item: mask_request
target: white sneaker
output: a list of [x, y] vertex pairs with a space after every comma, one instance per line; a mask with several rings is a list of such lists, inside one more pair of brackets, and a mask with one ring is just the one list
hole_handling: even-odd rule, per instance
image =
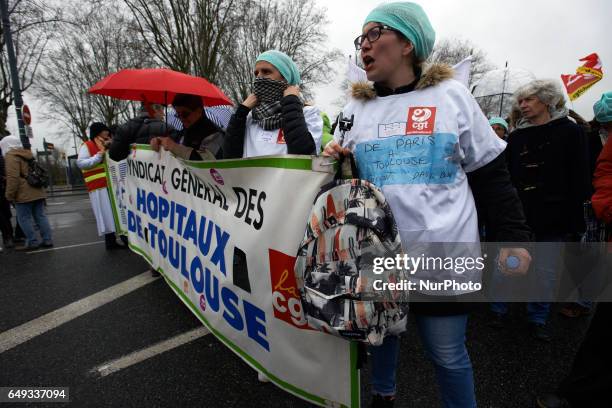
[[258, 371], [258, 381], [262, 383], [269, 383], [270, 381], [266, 375], [261, 372]]

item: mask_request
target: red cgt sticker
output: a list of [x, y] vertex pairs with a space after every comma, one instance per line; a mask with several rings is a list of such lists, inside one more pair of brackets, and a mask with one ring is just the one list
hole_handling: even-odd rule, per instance
[[303, 312], [297, 281], [294, 272], [295, 257], [286, 254], [282, 252], [269, 249], [269, 258], [272, 289], [272, 301], [274, 314], [275, 318], [282, 320], [295, 327], [302, 329], [311, 329]]
[[408, 111], [408, 115], [406, 127], [406, 135], [429, 135], [433, 134], [435, 123], [436, 107], [410, 107]]

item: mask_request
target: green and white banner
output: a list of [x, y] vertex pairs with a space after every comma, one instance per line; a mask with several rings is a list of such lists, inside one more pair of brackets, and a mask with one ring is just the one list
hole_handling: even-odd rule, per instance
[[[127, 233], [132, 250], [142, 255], [153, 267], [158, 269], [178, 296], [216, 337], [255, 369], [262, 371], [276, 386], [317, 405], [359, 407], [359, 378], [356, 366], [356, 347], [344, 340], [309, 329], [302, 312], [293, 265], [314, 198], [322, 185], [333, 178], [329, 171], [313, 171], [313, 167], [329, 169], [308, 156], [287, 156], [205, 162], [188, 162], [177, 159], [167, 152], [156, 153], [145, 146], [137, 146], [125, 161], [118, 163], [107, 158], [110, 192], [119, 229]], [[205, 365], [202, 370], [216, 370]]]

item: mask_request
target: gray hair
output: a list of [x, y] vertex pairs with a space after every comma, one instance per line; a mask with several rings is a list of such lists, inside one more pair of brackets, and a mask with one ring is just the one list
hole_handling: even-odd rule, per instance
[[565, 105], [565, 99], [562, 91], [557, 81], [550, 79], [540, 79], [538, 80], [534, 80], [517, 89], [514, 93], [514, 99], [513, 103], [518, 106], [520, 100], [530, 96], [535, 96], [543, 103], [548, 106], [550, 112], [554, 111]]
[[529, 120], [523, 117], [519, 108], [519, 101], [530, 96], [536, 96], [541, 102], [547, 106], [550, 116], [550, 120], [555, 120], [568, 115], [568, 109], [565, 105], [566, 101], [560, 86], [557, 81], [548, 79], [549, 80], [534, 80], [521, 87], [514, 92], [512, 108], [513, 116], [516, 129], [519, 129], [534, 126]]

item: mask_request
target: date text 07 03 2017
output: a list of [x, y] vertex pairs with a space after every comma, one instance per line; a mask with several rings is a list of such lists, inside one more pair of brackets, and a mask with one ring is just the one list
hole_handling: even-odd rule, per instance
[[69, 387], [0, 387], [0, 403], [9, 402], [69, 402]]

